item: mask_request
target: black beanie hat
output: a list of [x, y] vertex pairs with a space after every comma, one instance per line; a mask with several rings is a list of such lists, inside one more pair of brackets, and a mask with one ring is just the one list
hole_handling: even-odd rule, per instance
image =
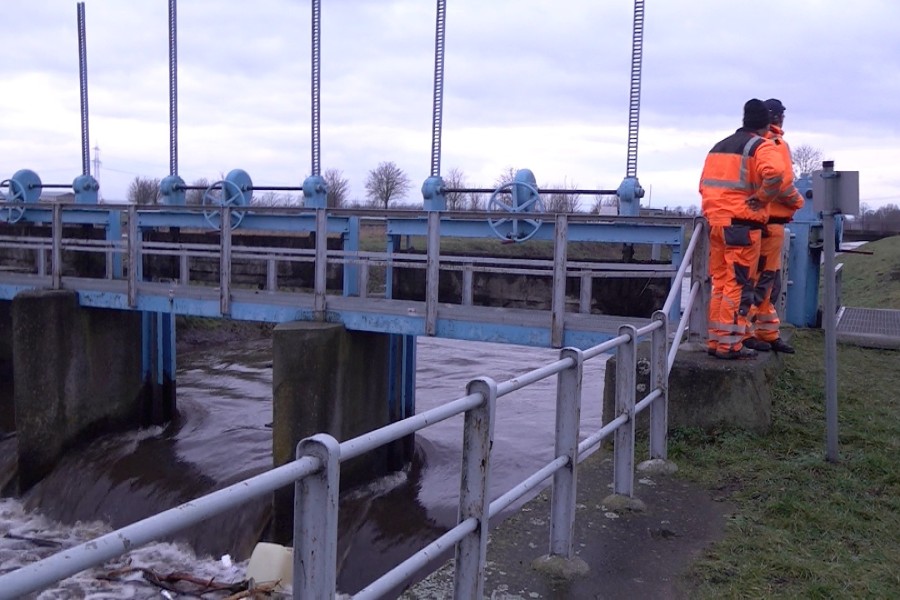
[[779, 99], [772, 98], [765, 101], [764, 104], [769, 111], [772, 116], [777, 116], [782, 114], [786, 111], [785, 107]]
[[755, 98], [746, 102], [744, 106], [743, 119], [743, 127], [748, 129], [757, 130], [767, 128], [770, 122], [770, 118], [769, 111], [765, 105], [761, 100]]

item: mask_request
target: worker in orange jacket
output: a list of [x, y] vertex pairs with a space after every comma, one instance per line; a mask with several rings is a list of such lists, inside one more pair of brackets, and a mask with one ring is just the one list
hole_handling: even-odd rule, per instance
[[702, 212], [709, 225], [709, 267], [712, 280], [712, 295], [709, 308], [709, 353], [721, 359], [755, 358], [757, 352], [744, 346], [744, 340], [749, 337], [749, 313], [753, 300], [756, 275], [760, 253], [761, 235], [768, 216], [767, 205], [777, 198], [783, 183], [785, 165], [774, 143], [764, 137], [769, 128], [769, 112], [762, 101], [754, 98], [744, 103], [742, 128], [714, 145], [706, 158], [699, 187]]
[[751, 309], [751, 324], [753, 337], [745, 341], [745, 345], [758, 351], [773, 351], [785, 353], [794, 353], [794, 349], [780, 338], [780, 321], [775, 306], [781, 292], [782, 257], [785, 235], [785, 225], [791, 221], [795, 212], [803, 206], [803, 198], [794, 186], [791, 151], [783, 136], [783, 123], [785, 107], [780, 100], [772, 98], [763, 102], [770, 113], [770, 124], [766, 137], [772, 140], [779, 152], [786, 167], [781, 189], [778, 196], [769, 206], [769, 216], [762, 238], [757, 280], [754, 297], [754, 305]]

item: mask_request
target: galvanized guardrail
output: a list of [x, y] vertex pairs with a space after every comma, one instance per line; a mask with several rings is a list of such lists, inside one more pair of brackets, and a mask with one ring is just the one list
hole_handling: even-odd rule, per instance
[[[562, 348], [559, 360], [501, 383], [489, 378], [474, 378], [467, 386], [466, 395], [448, 403], [341, 443], [324, 433], [300, 441], [295, 461], [58, 553], [0, 577], [0, 599], [12, 599], [35, 591], [155, 540], [160, 539], [290, 484], [295, 484], [293, 596], [306, 599], [334, 598], [336, 589], [338, 494], [341, 463], [452, 417], [464, 414], [464, 432], [458, 524], [453, 528], [353, 596], [357, 599], [377, 599], [419, 572], [444, 551], [455, 545], [454, 598], [461, 600], [482, 597], [490, 519], [552, 477], [549, 555], [574, 558], [575, 485], [578, 465], [606, 439], [614, 435], [613, 493], [631, 497], [634, 491], [635, 417], [644, 410], [650, 410], [649, 459], [667, 460], [668, 376], [688, 319], [702, 286], [695, 280], [670, 348], [666, 310], [656, 311], [646, 327], [620, 326], [619, 335], [587, 350]], [[554, 459], [493, 501], [488, 495], [495, 407], [499, 398], [554, 375], [557, 379], [555, 452]], [[616, 417], [579, 443], [583, 363], [616, 350]], [[637, 343], [649, 336], [650, 347], [651, 390], [639, 400], [636, 396]], [[701, 222], [694, 229], [688, 257], [704, 237]], [[666, 305], [675, 300], [677, 290], [674, 286]], [[678, 272], [683, 277], [688, 260]]]

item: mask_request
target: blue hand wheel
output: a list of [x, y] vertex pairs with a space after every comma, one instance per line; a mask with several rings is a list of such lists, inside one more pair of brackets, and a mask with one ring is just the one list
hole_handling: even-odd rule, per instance
[[[202, 202], [204, 206], [215, 206], [220, 209], [204, 209], [204, 216], [206, 220], [213, 229], [221, 230], [222, 228], [220, 208], [225, 206], [234, 207], [244, 206], [245, 197], [244, 191], [238, 184], [225, 178], [210, 185], [203, 194]], [[241, 210], [230, 210], [230, 228], [235, 229], [239, 227], [244, 217], [245, 211]]]
[[0, 213], [8, 224], [15, 224], [21, 219], [25, 212], [25, 207], [26, 191], [24, 185], [18, 180], [14, 178], [3, 180], [0, 184], [0, 188], [8, 188], [8, 193], [4, 194], [0, 189], [0, 201], [2, 201], [2, 205], [0, 205]]
[[[534, 218], [528, 218], [523, 215], [532, 212], [542, 213], [546, 210], [536, 187], [528, 183], [511, 181], [502, 185], [495, 190], [491, 196], [488, 205], [488, 210], [506, 215], [498, 218], [489, 218], [488, 223], [491, 228], [498, 237], [507, 242], [523, 242], [535, 235], [542, 224], [542, 220]], [[520, 197], [522, 192], [531, 192], [524, 201], [518, 201], [517, 192]]]

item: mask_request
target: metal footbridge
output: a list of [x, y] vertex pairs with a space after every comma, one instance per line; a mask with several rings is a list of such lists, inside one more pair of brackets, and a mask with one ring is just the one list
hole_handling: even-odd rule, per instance
[[[615, 278], [674, 279], [683, 258], [688, 220], [535, 213], [528, 215], [534, 243], [547, 247], [547, 258], [460, 256], [441, 252], [442, 238], [495, 238], [489, 214], [418, 211], [258, 208], [136, 207], [138, 206], [42, 204], [28, 205], [13, 223], [0, 221], [0, 299], [10, 300], [21, 291], [40, 289], [75, 290], [82, 306], [277, 323], [297, 320], [338, 322], [354, 330], [558, 347], [589, 347], [615, 336], [624, 318], [592, 312], [594, 286]], [[633, 263], [569, 260], [570, 243], [597, 242], [666, 248], [667, 263]], [[521, 298], [489, 299], [491, 282], [505, 278], [540, 301], [526, 302]], [[366, 250], [368, 231], [382, 231], [383, 250]], [[397, 292], [402, 277], [412, 280], [413, 294]], [[624, 319], [639, 327], [649, 322], [649, 316]], [[231, 222], [240, 217], [240, 229], [210, 225]], [[411, 252], [401, 246], [405, 239], [425, 251]], [[516, 218], [499, 225], [501, 232], [513, 230]], [[454, 291], [441, 290], [440, 281], [454, 280]]]

